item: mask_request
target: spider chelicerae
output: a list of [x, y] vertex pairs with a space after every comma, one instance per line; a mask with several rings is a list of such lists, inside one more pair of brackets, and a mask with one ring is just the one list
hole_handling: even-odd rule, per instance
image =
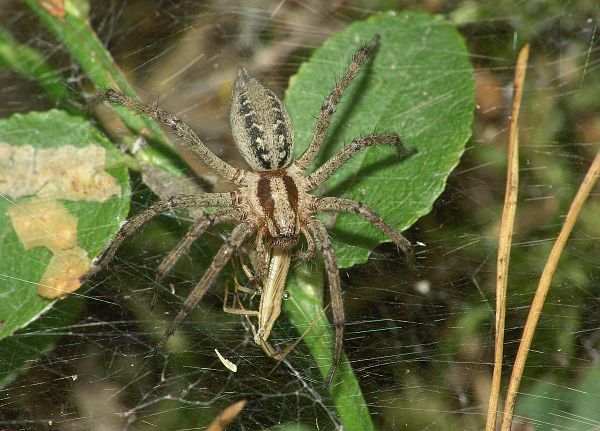
[[[373, 134], [356, 138], [313, 172], [306, 172], [320, 150], [326, 136], [336, 107], [345, 91], [379, 42], [379, 36], [374, 36], [371, 41], [356, 51], [345, 72], [323, 103], [317, 119], [315, 131], [309, 146], [297, 160], [293, 159], [293, 128], [284, 105], [278, 97], [243, 68], [239, 69], [232, 98], [230, 117], [233, 137], [237, 147], [252, 170], [244, 170], [230, 165], [210, 151], [188, 125], [175, 116], [155, 106], [134, 100], [114, 90], [107, 90], [100, 98], [156, 119], [170, 128], [186, 149], [224, 179], [239, 187], [230, 193], [200, 193], [192, 195], [176, 195], [155, 203], [126, 222], [86, 275], [86, 279], [108, 263], [122, 242], [152, 218], [170, 209], [213, 208], [197, 219], [185, 236], [160, 264], [156, 272], [159, 279], [168, 273], [189, 248], [210, 226], [225, 223], [236, 223], [234, 228], [164, 334], [157, 347], [161, 347], [198, 303], [235, 252], [250, 238], [256, 234], [257, 279], [264, 279], [270, 268], [271, 256], [290, 254], [301, 238], [305, 239], [308, 250], [293, 253], [298, 259], [307, 260], [313, 258], [318, 250], [322, 254], [328, 279], [332, 312], [335, 328], [335, 340], [332, 365], [325, 380], [326, 386], [331, 380], [341, 356], [345, 319], [337, 260], [326, 227], [314, 215], [321, 212], [357, 214], [370, 222], [395, 243], [407, 256], [407, 262], [412, 263], [412, 248], [410, 242], [362, 202], [333, 197], [316, 197], [309, 193], [322, 184], [360, 150], [373, 145], [392, 144], [403, 154], [408, 154], [399, 136], [393, 133]], [[277, 358], [277, 352], [267, 344], [264, 329], [258, 336], [266, 353]], [[259, 313], [250, 311], [228, 310], [242, 314]]]

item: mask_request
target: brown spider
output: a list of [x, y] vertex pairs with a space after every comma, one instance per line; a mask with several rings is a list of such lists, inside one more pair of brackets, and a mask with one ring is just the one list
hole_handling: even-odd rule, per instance
[[[256, 232], [257, 278], [264, 280], [269, 270], [270, 255], [288, 255], [303, 235], [308, 245], [307, 251], [296, 251], [295, 256], [303, 260], [312, 259], [318, 249], [323, 256], [329, 284], [332, 310], [335, 327], [335, 341], [333, 361], [325, 381], [327, 386], [331, 380], [341, 356], [345, 319], [337, 260], [325, 226], [314, 215], [319, 212], [340, 213], [344, 212], [360, 215], [374, 225], [407, 254], [407, 260], [412, 262], [412, 247], [408, 241], [373, 210], [361, 202], [333, 197], [315, 197], [308, 193], [322, 184], [362, 148], [385, 143], [392, 144], [401, 152], [407, 154], [400, 137], [394, 133], [374, 134], [356, 138], [311, 174], [305, 172], [317, 155], [329, 128], [332, 116], [344, 92], [378, 43], [379, 37], [375, 36], [370, 42], [356, 51], [344, 74], [322, 105], [316, 124], [316, 129], [308, 148], [297, 160], [293, 160], [293, 128], [284, 105], [274, 93], [265, 87], [243, 68], [239, 69], [232, 100], [230, 117], [233, 137], [237, 147], [252, 170], [235, 168], [219, 158], [206, 147], [188, 125], [173, 115], [155, 106], [139, 102], [113, 90], [107, 90], [102, 99], [156, 119], [170, 127], [180, 140], [184, 147], [224, 179], [238, 186], [235, 191], [228, 193], [201, 193], [193, 195], [176, 195], [157, 202], [125, 223], [118, 232], [114, 240], [104, 251], [84, 278], [88, 278], [108, 263], [121, 243], [152, 218], [170, 209], [220, 208], [199, 218], [180, 242], [159, 265], [156, 276], [160, 279], [168, 273], [194, 242], [212, 225], [229, 222], [237, 224], [200, 280], [186, 299], [179, 313], [167, 329], [157, 347], [161, 347], [198, 303], [236, 250]], [[267, 333], [261, 346], [271, 357], [277, 354], [266, 342]], [[282, 289], [275, 296], [274, 301], [281, 301]]]

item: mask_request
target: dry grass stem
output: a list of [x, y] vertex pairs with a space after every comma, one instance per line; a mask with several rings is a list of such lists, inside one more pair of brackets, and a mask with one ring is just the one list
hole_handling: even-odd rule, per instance
[[487, 416], [486, 431], [491, 431], [495, 430], [501, 381], [506, 305], [507, 279], [515, 216], [517, 207], [519, 172], [518, 126], [518, 122], [529, 51], [529, 44], [526, 44], [520, 51], [517, 61], [514, 80], [514, 95], [512, 107], [508, 152], [507, 178], [503, 211], [499, 234], [496, 282], [496, 303], [495, 346], [494, 369]]
[[206, 429], [206, 431], [225, 431], [226, 427], [237, 417], [246, 405], [246, 400], [241, 400], [237, 402], [228, 406], [220, 412], [218, 416], [211, 423]]
[[595, 184], [600, 171], [600, 148], [582, 182], [569, 210], [562, 228], [549, 256], [539, 282], [525, 326], [513, 368], [507, 392], [501, 431], [510, 431], [515, 402], [526, 360], [540, 315], [557, 265], [571, 231], [586, 200]]

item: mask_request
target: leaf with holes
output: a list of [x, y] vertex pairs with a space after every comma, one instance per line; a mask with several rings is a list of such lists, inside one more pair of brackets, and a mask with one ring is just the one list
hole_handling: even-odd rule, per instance
[[58, 296], [58, 289], [74, 290], [79, 286], [78, 276], [116, 231], [128, 213], [130, 194], [128, 173], [122, 156], [103, 135], [82, 118], [71, 116], [62, 111], [54, 110], [41, 113], [18, 114], [0, 123], [0, 254], [0, 340], [34, 321], [53, 307], [56, 301], [47, 297]]

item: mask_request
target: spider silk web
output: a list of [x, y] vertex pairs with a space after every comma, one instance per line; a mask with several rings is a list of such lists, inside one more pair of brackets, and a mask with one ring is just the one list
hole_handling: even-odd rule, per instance
[[[480, 430], [485, 422], [493, 359], [496, 246], [502, 207], [513, 67], [518, 49], [526, 40], [533, 44], [521, 118], [521, 186], [509, 281], [505, 361], [512, 364], [530, 302], [547, 256], [572, 199], [600, 141], [600, 56], [597, 27], [600, 9], [593, 1], [435, 1], [416, 2], [308, 1], [91, 1], [91, 23], [141, 97], [185, 118], [212, 151], [232, 163], [241, 163], [230, 136], [228, 75], [244, 62], [280, 96], [301, 62], [328, 37], [356, 20], [393, 7], [444, 14], [456, 23], [466, 40], [478, 81], [477, 106], [472, 139], [433, 210], [405, 233], [417, 246], [419, 273], [409, 273], [395, 247], [385, 244], [373, 251], [367, 264], [340, 270], [347, 321], [344, 345], [376, 427], [381, 430]], [[149, 311], [157, 265], [182, 235], [190, 221], [171, 215], [161, 216], [124, 245], [108, 268], [96, 276], [80, 316], [66, 328], [56, 347], [30, 363], [28, 371], [0, 391], [0, 429], [127, 430], [203, 430], [227, 406], [244, 399], [248, 404], [227, 430], [336, 430], [343, 426], [306, 346], [302, 342], [278, 368], [253, 342], [251, 329], [243, 317], [222, 313], [223, 283], [232, 283], [232, 270], [225, 271], [169, 345], [169, 350], [150, 355], [165, 327], [176, 312], [228, 231], [212, 228], [201, 245], [194, 246], [162, 288], [158, 305]], [[518, 399], [514, 430], [600, 430], [600, 312], [600, 204], [596, 187], [582, 214], [562, 256], [529, 356]], [[75, 93], [87, 95], [91, 88], [84, 74], [20, 1], [3, 1], [0, 22], [19, 41], [43, 52]], [[0, 73], [0, 115], [50, 109], [55, 105], [39, 86], [4, 68]], [[300, 336], [283, 314], [270, 337], [274, 345], [283, 347]], [[135, 173], [132, 177], [133, 212], [146, 208], [155, 198]], [[206, 187], [219, 191], [225, 190], [203, 166], [191, 165]], [[235, 374], [221, 363], [214, 349], [238, 366]]]

